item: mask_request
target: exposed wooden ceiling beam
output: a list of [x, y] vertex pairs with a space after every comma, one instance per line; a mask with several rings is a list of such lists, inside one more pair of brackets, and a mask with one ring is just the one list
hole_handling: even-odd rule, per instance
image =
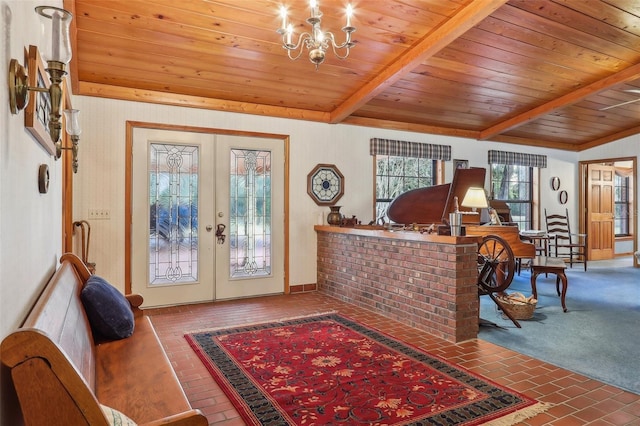
[[591, 148], [628, 137], [640, 133], [640, 126], [635, 126], [637, 127], [630, 128], [602, 138], [596, 139], [586, 143], [581, 144], [578, 148], [579, 151], [585, 150]]
[[588, 97], [609, 89], [615, 85], [639, 79], [640, 77], [640, 64], [637, 64], [569, 93], [512, 118], [497, 124], [480, 132], [480, 140], [486, 140], [543, 116], [561, 108], [574, 104], [583, 100]]
[[507, 0], [471, 0], [453, 16], [449, 18], [441, 25], [421, 39], [415, 46], [405, 52], [374, 78], [362, 87], [332, 112], [330, 116], [330, 122], [335, 124], [340, 122], [406, 75], [425, 60], [438, 52], [507, 2]]
[[137, 89], [93, 83], [80, 82], [78, 94], [82, 95], [116, 99], [139, 102], [153, 103], [186, 107], [232, 112], [257, 115], [323, 122], [327, 123], [330, 113], [276, 106], [216, 99], [165, 92]]
[[[515, 145], [534, 146], [532, 147], [555, 149], [567, 151], [579, 151], [578, 147], [574, 144], [545, 140], [518, 137], [502, 135], [497, 135], [489, 141], [496, 142], [502, 142]], [[483, 141], [479, 141], [481, 144]]]
[[477, 139], [479, 134], [477, 131], [446, 128], [421, 124], [401, 122], [371, 118], [353, 116], [349, 116], [343, 120], [340, 124], [344, 124], [386, 129], [412, 132], [433, 134], [468, 138], [473, 139]]

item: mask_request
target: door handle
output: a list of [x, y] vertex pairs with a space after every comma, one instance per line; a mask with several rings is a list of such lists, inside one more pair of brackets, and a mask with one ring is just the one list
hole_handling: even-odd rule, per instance
[[223, 224], [218, 224], [217, 226], [215, 235], [216, 235], [218, 245], [219, 244], [224, 244], [226, 236], [225, 236], [224, 232], [226, 228], [227, 227]]

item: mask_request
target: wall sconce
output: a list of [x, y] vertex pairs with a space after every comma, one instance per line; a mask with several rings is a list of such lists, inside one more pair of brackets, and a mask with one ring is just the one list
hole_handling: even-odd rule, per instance
[[28, 86], [28, 77], [25, 67], [15, 59], [11, 59], [9, 66], [9, 101], [12, 114], [16, 114], [28, 104], [29, 96], [29, 91], [49, 92], [51, 104], [51, 110], [49, 116], [49, 131], [52, 141], [56, 144], [60, 139], [61, 125], [60, 121], [61, 115], [60, 111], [63, 93], [61, 85], [62, 79], [66, 74], [66, 65], [70, 62], [72, 53], [69, 32], [69, 28], [72, 18], [72, 14], [66, 10], [50, 6], [39, 6], [34, 9], [42, 17], [44, 22], [51, 25], [51, 44], [48, 49], [43, 51], [43, 56], [47, 63], [46, 71], [49, 73], [51, 84], [48, 90], [43, 88]]
[[62, 147], [62, 142], [60, 141], [56, 142], [56, 159], [61, 157], [62, 150], [71, 150], [73, 159], [72, 166], [73, 172], [77, 174], [78, 166], [78, 147], [79, 137], [82, 131], [79, 122], [79, 110], [75, 109], [68, 109], [64, 111], [66, 126], [66, 132], [70, 135], [72, 142], [72, 147]]

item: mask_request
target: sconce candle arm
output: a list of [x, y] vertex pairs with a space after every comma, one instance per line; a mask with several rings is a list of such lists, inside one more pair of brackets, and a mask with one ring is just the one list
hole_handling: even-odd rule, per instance
[[71, 150], [72, 154], [72, 169], [75, 174], [78, 170], [78, 156], [79, 136], [75, 135], [71, 135], [70, 137], [72, 141], [72, 147], [62, 147], [61, 141], [56, 143], [56, 159], [60, 158], [63, 150]]
[[56, 143], [56, 159], [60, 157], [63, 150], [71, 150], [72, 154], [72, 168], [74, 173], [77, 173], [78, 167], [78, 153], [79, 137], [81, 133], [81, 130], [79, 122], [79, 110], [75, 109], [68, 109], [64, 110], [66, 125], [66, 130], [70, 137], [72, 142], [72, 147], [62, 147], [62, 141]]
[[63, 78], [66, 74], [64, 63], [55, 61], [49, 61], [47, 71], [50, 75], [51, 84], [49, 90], [51, 105], [51, 111], [49, 125], [50, 134], [53, 142], [55, 143], [60, 140], [61, 126], [61, 109], [63, 93], [61, 84]]

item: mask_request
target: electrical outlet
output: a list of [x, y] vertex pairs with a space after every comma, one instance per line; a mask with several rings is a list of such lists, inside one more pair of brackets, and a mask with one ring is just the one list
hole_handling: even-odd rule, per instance
[[110, 210], [108, 209], [89, 209], [89, 219], [92, 220], [109, 220], [110, 218]]

